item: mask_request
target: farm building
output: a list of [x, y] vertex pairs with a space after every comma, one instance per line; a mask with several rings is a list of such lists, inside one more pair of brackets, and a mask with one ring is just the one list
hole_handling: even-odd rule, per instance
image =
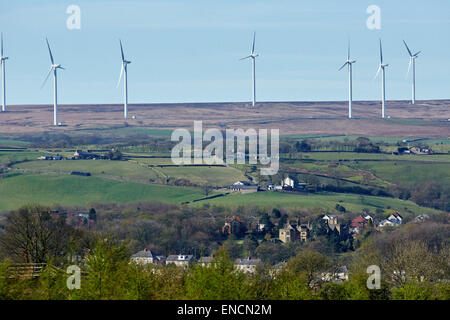
[[257, 192], [258, 190], [258, 186], [250, 184], [249, 182], [245, 181], [238, 181], [234, 183], [228, 187], [234, 192], [246, 193]]

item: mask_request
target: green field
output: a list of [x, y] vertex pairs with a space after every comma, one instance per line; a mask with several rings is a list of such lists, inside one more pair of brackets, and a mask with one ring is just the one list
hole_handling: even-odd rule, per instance
[[144, 158], [125, 161], [91, 160], [72, 160], [50, 161], [38, 160], [21, 163], [14, 166], [14, 168], [24, 173], [43, 174], [53, 173], [56, 174], [68, 174], [73, 171], [80, 171], [89, 172], [93, 175], [105, 178], [144, 183], [160, 183], [164, 184], [167, 178], [180, 179], [186, 179], [193, 183], [198, 185], [223, 186], [227, 186], [239, 180], [247, 180], [242, 172], [232, 167], [196, 167], [192, 166], [170, 167], [149, 167], [148, 164], [171, 164], [170, 159], [162, 158]]
[[204, 197], [200, 189], [192, 188], [141, 184], [130, 182], [120, 182], [93, 177], [83, 177], [67, 175], [55, 175], [48, 174], [44, 175], [21, 175], [0, 179], [0, 210], [9, 210], [16, 209], [25, 204], [36, 203], [47, 205], [58, 204], [72, 206], [80, 206], [84, 205], [88, 202], [120, 202], [157, 201], [180, 204], [180, 203]]
[[344, 152], [312, 152], [308, 153], [302, 153], [302, 159], [307, 160], [332, 161], [346, 161], [369, 160], [379, 160], [402, 161], [409, 161], [432, 162], [450, 162], [450, 155], [416, 155], [412, 154], [406, 155], [395, 155], [379, 153], [366, 153]]
[[45, 154], [44, 152], [36, 151], [27, 149], [25, 150], [0, 150], [0, 164], [5, 164], [17, 161], [29, 160], [33, 160]]
[[78, 171], [89, 172], [93, 175], [104, 178], [117, 179], [123, 181], [130, 181], [144, 183], [150, 183], [150, 181], [160, 181], [160, 177], [157, 172], [151, 169], [132, 162], [124, 161], [92, 160], [68, 160], [54, 161], [36, 160], [18, 164], [13, 167], [26, 173], [41, 174], [47, 174], [51, 173], [58, 174], [69, 174], [73, 171]]
[[366, 207], [374, 212], [377, 208], [385, 210], [392, 209], [403, 212], [407, 209], [415, 213], [431, 213], [437, 211], [432, 209], [421, 207], [412, 202], [389, 198], [370, 196], [364, 196], [348, 194], [331, 193], [309, 194], [289, 194], [277, 192], [258, 192], [247, 194], [230, 194], [226, 196], [218, 198], [196, 202], [195, 205], [201, 205], [206, 204], [233, 207], [248, 205], [270, 209], [276, 207], [296, 208], [300, 209], [305, 208], [319, 208], [334, 211], [337, 202], [348, 210], [346, 211], [359, 212]]
[[224, 187], [228, 186], [233, 183], [240, 180], [247, 180], [241, 171], [231, 167], [192, 167], [189, 166], [185, 167], [164, 167], [159, 169], [169, 177], [183, 178], [200, 185], [207, 185], [215, 187]]
[[432, 182], [436, 182], [445, 185], [450, 185], [450, 164], [435, 163], [429, 164], [396, 161], [392, 162], [369, 162], [359, 162], [357, 167], [363, 170], [367, 170], [374, 173], [378, 178], [395, 183], [409, 183]]

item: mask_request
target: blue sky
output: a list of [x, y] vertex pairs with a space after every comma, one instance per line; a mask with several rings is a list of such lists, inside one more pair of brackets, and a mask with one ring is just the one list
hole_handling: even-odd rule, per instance
[[[256, 50], [260, 55], [257, 59], [257, 101], [298, 101], [347, 100], [347, 72], [337, 70], [346, 60], [347, 37], [352, 40], [352, 57], [358, 61], [354, 66], [354, 100], [379, 99], [381, 94], [381, 79], [373, 80], [379, 62], [377, 38], [382, 37], [385, 61], [390, 64], [387, 70], [387, 99], [410, 99], [410, 80], [405, 78], [409, 60], [401, 39], [406, 40], [413, 51], [423, 51], [417, 62], [417, 99], [437, 99], [450, 98], [450, 0], [425, 1], [335, 0], [306, 1], [292, 0], [130, 0], [126, 1], [82, 0], [61, 1], [57, 0], [0, 0], [0, 29], [4, 34], [6, 55], [11, 58], [7, 62], [7, 92], [8, 104], [33, 104], [52, 103], [52, 86], [50, 81], [41, 91], [40, 87], [50, 64], [44, 38], [48, 36], [56, 62], [67, 68], [59, 73], [59, 103], [122, 103], [122, 86], [116, 88], [120, 67], [120, 52], [118, 38], [123, 40], [126, 57], [133, 62], [129, 67], [129, 103], [176, 102], [250, 101], [250, 60], [238, 61], [250, 52], [252, 32], [256, 29]], [[81, 30], [70, 30], [66, 28], [67, 8], [72, 3], [81, 8]], [[368, 30], [366, 7], [377, 4], [381, 9], [381, 30]]]

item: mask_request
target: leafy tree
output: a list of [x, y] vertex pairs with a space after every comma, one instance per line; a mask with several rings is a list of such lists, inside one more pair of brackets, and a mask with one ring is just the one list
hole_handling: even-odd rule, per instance
[[101, 300], [102, 299], [123, 299], [125, 295], [123, 288], [126, 277], [126, 271], [129, 264], [129, 251], [127, 245], [124, 243], [118, 245], [113, 241], [106, 239], [99, 241], [93, 250], [86, 257], [84, 266], [84, 270], [87, 274], [87, 279], [83, 281], [81, 289], [74, 293], [76, 298]]
[[244, 249], [247, 257], [253, 257], [255, 254], [256, 249], [258, 246], [258, 242], [256, 238], [252, 235], [247, 235], [244, 239]]
[[70, 250], [70, 244], [79, 241], [81, 237], [80, 232], [67, 225], [63, 216], [57, 216], [50, 214], [50, 209], [45, 207], [37, 206], [25, 206], [8, 214], [6, 218], [6, 231], [0, 238], [0, 247], [13, 259], [18, 262], [37, 263], [43, 263], [51, 259], [61, 260]]
[[261, 223], [265, 225], [264, 229], [266, 232], [267, 233], [271, 233], [273, 231], [274, 225], [271, 220], [269, 215], [266, 213], [264, 213], [261, 218]]
[[224, 249], [217, 251], [215, 256], [211, 264], [204, 267], [199, 264], [193, 267], [186, 278], [186, 295], [188, 299], [209, 300], [233, 300], [246, 299], [244, 283], [245, 276], [243, 273], [235, 271], [233, 261]]
[[286, 268], [292, 272], [305, 272], [308, 281], [308, 285], [313, 280], [318, 273], [324, 271], [331, 266], [331, 260], [326, 256], [317, 252], [309, 250], [304, 250], [299, 253], [294, 257], [288, 260]]

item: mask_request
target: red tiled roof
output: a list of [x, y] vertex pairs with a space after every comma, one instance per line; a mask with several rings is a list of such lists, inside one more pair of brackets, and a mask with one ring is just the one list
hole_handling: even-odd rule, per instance
[[353, 219], [351, 223], [351, 227], [361, 227], [365, 225], [366, 221], [367, 220], [363, 218], [365, 217], [359, 216], [357, 218]]

